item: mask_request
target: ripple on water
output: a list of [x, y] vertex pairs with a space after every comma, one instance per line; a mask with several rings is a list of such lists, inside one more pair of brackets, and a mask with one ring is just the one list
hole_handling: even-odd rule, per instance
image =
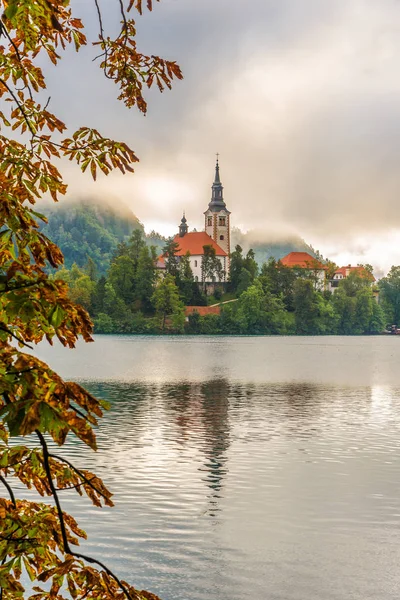
[[[96, 471], [115, 493], [113, 509], [94, 510], [86, 499], [67, 493], [63, 504], [90, 533], [83, 547], [96, 556], [105, 558], [119, 573], [140, 588], [151, 589], [165, 600], [274, 600], [395, 600], [400, 588], [400, 390], [386, 372], [400, 357], [399, 344], [378, 340], [375, 346], [358, 338], [321, 341], [320, 345], [311, 338], [288, 341], [225, 341], [195, 340], [192, 346], [174, 340], [153, 341], [110, 338], [113, 351], [124, 348], [121, 360], [132, 380], [114, 374], [112, 382], [86, 381], [92, 392], [108, 400], [112, 406], [98, 429], [99, 452], [92, 453], [70, 438], [65, 451], [76, 464]], [[127, 367], [129, 355], [141, 349], [149, 362], [146, 372], [139, 354], [135, 354], [138, 365]], [[388, 381], [374, 385], [371, 376], [388, 376]], [[187, 366], [179, 380], [176, 360]], [[386, 342], [391, 353], [384, 364]], [[188, 363], [192, 356], [203, 361]], [[331, 361], [329, 369], [320, 357]], [[365, 381], [359, 376], [364, 368]]]

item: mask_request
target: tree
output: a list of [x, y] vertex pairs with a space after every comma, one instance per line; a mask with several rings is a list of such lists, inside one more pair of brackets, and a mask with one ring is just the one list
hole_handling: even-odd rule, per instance
[[250, 287], [253, 281], [252, 275], [251, 274], [246, 268], [242, 268], [238, 281], [238, 284], [236, 292], [237, 292], [237, 296], [239, 296]]
[[362, 274], [356, 271], [354, 271], [349, 274], [349, 276], [341, 280], [338, 287], [343, 288], [348, 296], [355, 297], [358, 291], [366, 288], [370, 289], [371, 285], [371, 281], [369, 277]]
[[252, 283], [253, 282], [257, 275], [258, 271], [258, 267], [257, 263], [255, 259], [255, 255], [253, 249], [249, 249], [244, 260], [243, 261], [243, 268], [247, 270], [251, 275], [252, 279]]
[[237, 310], [236, 318], [240, 328], [240, 333], [251, 334], [275, 334], [288, 332], [288, 324], [287, 315], [282, 300], [274, 296], [269, 292], [264, 292], [261, 282], [257, 281], [241, 294], [236, 306]]
[[132, 303], [134, 296], [134, 290], [136, 275], [135, 263], [134, 259], [126, 255], [121, 255], [114, 260], [111, 264], [108, 273], [108, 280], [113, 287], [117, 295], [126, 305], [130, 305]]
[[91, 281], [95, 282], [97, 279], [97, 269], [96, 265], [94, 261], [91, 257], [88, 257], [88, 259], [84, 269], [86, 274], [87, 275], [88, 275]]
[[234, 252], [231, 253], [230, 258], [230, 266], [229, 275], [230, 287], [235, 293], [239, 284], [239, 279], [241, 272], [243, 268], [243, 251], [240, 245], [236, 245]]
[[355, 297], [349, 296], [346, 293], [345, 289], [339, 285], [338, 289], [333, 295], [332, 301], [338, 316], [337, 333], [341, 335], [351, 335], [354, 331], [354, 322], [356, 307], [356, 301]]
[[295, 311], [296, 333], [304, 335], [308, 335], [317, 333], [317, 324], [319, 313], [319, 309], [318, 294], [314, 288], [313, 282], [309, 279], [304, 279], [298, 278], [294, 285], [294, 305]]
[[263, 286], [264, 290], [269, 290], [273, 295], [281, 297], [287, 310], [292, 311], [294, 310], [293, 294], [294, 283], [298, 277], [297, 272], [293, 269], [282, 264], [281, 260], [277, 262], [274, 258], [270, 258], [267, 263], [262, 264], [260, 276], [260, 280]]
[[192, 305], [196, 306], [205, 305], [207, 302], [198, 285], [194, 278], [190, 263], [190, 254], [188, 251], [183, 257], [182, 255], [179, 265], [179, 270], [178, 285], [182, 299], [185, 305]]
[[202, 274], [202, 280], [204, 284], [209, 281], [215, 282], [217, 279], [220, 283], [225, 275], [220, 259], [216, 255], [216, 251], [214, 247], [210, 245], [203, 245], [203, 253], [201, 266]]
[[[72, 13], [69, 0], [0, 0], [2, 12], [1, 26], [0, 96], [10, 109], [0, 113], [0, 415], [0, 484], [8, 496], [0, 499], [0, 587], [3, 600], [23, 598], [22, 569], [26, 570], [34, 584], [37, 600], [60, 598], [61, 586], [74, 598], [113, 600], [137, 600], [151, 597], [121, 580], [100, 561], [77, 551], [78, 539], [86, 536], [73, 518], [63, 511], [61, 499], [64, 489], [75, 489], [78, 494], [86, 493], [95, 505], [112, 505], [111, 494], [94, 473], [77, 469], [60, 454], [49, 450], [48, 437], [61, 447], [70, 433], [92, 448], [97, 448], [93, 427], [102, 415], [105, 405], [75, 383], [66, 382], [44, 363], [21, 349], [45, 338], [50, 342], [56, 337], [64, 346], [74, 347], [80, 334], [87, 342], [91, 341], [92, 326], [86, 310], [69, 299], [67, 284], [59, 279], [50, 279], [46, 269], [60, 266], [64, 260], [59, 249], [39, 228], [38, 221], [46, 219], [32, 208], [45, 193], [56, 200], [68, 190], [54, 161], [59, 157], [77, 162], [83, 172], [89, 170], [95, 180], [100, 171], [107, 175], [114, 169], [132, 171], [137, 158], [127, 144], [103, 137], [98, 130], [85, 126], [73, 132], [51, 111], [50, 99], [44, 99], [45, 77], [42, 66], [46, 64], [44, 56], [57, 66], [62, 50], [71, 43], [78, 50], [87, 42], [81, 21]], [[122, 0], [115, 5], [122, 19], [121, 29], [115, 39], [105, 31], [99, 3], [95, 0], [99, 18], [99, 39], [95, 43], [99, 50], [100, 66], [106, 76], [119, 86], [121, 100], [129, 107], [136, 106], [145, 114], [147, 105], [142, 91], [156, 83], [161, 90], [171, 86], [172, 79], [182, 77], [178, 66], [173, 62], [140, 53], [135, 42], [136, 24], [127, 14], [132, 8], [142, 13], [142, 1]], [[45, 496], [53, 496], [54, 503], [49, 504], [17, 498], [13, 490], [14, 478]], [[37, 439], [38, 448], [8, 443], [10, 439], [32, 435]], [[42, 581], [50, 583], [50, 592], [42, 588]]]
[[92, 297], [96, 287], [95, 282], [82, 270], [74, 263], [69, 271], [64, 268], [57, 271], [54, 275], [54, 279], [61, 279], [67, 283], [69, 288], [69, 298], [75, 303], [79, 304], [89, 311], [92, 304]]
[[135, 298], [139, 301], [142, 308], [145, 312], [149, 312], [153, 309], [151, 300], [157, 278], [156, 267], [156, 253], [154, 247], [149, 248], [145, 245], [141, 250], [139, 254], [137, 269], [136, 273]]
[[165, 259], [165, 269], [166, 273], [172, 276], [178, 284], [179, 276], [179, 258], [177, 257], [177, 253], [179, 249], [179, 244], [173, 240], [175, 238], [169, 238], [163, 249], [163, 255]]
[[386, 277], [382, 278], [379, 282], [379, 287], [382, 298], [382, 305], [391, 324], [400, 325], [400, 266], [392, 266]]
[[179, 296], [179, 291], [173, 279], [172, 275], [166, 275], [159, 283], [155, 290], [152, 299], [160, 324], [161, 331], [165, 330], [167, 322], [167, 318], [169, 317], [175, 329], [183, 330], [184, 322], [184, 308]]

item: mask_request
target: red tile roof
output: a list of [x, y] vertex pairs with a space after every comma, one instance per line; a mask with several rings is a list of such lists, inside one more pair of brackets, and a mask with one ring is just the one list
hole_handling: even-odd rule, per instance
[[361, 277], [368, 279], [372, 282], [372, 281], [376, 281], [375, 277], [370, 273], [364, 267], [360, 266], [354, 266], [347, 265], [349, 266], [342, 267], [335, 271], [335, 274], [340, 274], [345, 278], [351, 273], [355, 272], [356, 273]]
[[308, 253], [304, 252], [292, 252], [281, 259], [281, 263], [285, 266], [293, 268], [294, 267], [302, 268], [307, 269], [324, 269], [328, 268]]
[[181, 237], [177, 234], [173, 241], [179, 244], [179, 248], [177, 252], [177, 256], [184, 256], [188, 251], [192, 255], [203, 255], [204, 253], [203, 246], [210, 245], [215, 249], [217, 256], [227, 256], [227, 253], [205, 232], [190, 232]]
[[185, 315], [188, 316], [194, 313], [195, 312], [199, 313], [200, 316], [204, 316], [208, 314], [220, 314], [221, 310], [221, 309], [220, 305], [215, 305], [213, 306], [186, 306], [185, 309]]

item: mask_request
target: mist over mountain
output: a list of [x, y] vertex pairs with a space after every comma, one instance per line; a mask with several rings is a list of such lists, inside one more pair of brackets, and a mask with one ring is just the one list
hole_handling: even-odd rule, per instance
[[275, 234], [253, 230], [244, 233], [238, 228], [233, 228], [231, 232], [232, 248], [233, 252], [235, 245], [239, 244], [246, 253], [250, 248], [254, 250], [255, 255], [255, 259], [260, 266], [270, 258], [281, 259], [289, 253], [297, 251], [306, 252], [313, 256], [317, 256], [318, 253], [299, 236], [291, 234]]
[[[144, 232], [144, 226], [129, 207], [119, 201], [88, 198], [79, 199], [75, 198], [59, 204], [44, 204], [39, 208], [48, 218], [49, 223], [42, 226], [42, 231], [61, 248], [64, 255], [66, 268], [70, 268], [74, 262], [80, 267], [84, 267], [90, 257], [95, 262], [99, 274], [104, 274], [107, 270], [113, 254], [118, 244], [128, 239], [134, 229], [140, 229]], [[305, 251], [314, 256], [318, 253], [300, 237], [290, 234], [251, 230], [245, 233], [238, 228], [232, 228], [232, 250], [238, 243], [246, 253], [251, 247], [255, 253], [255, 259], [260, 266], [271, 257], [279, 259], [292, 251]], [[155, 246], [159, 254], [162, 250], [167, 238], [152, 230], [145, 236], [149, 246]]]
[[48, 223], [41, 228], [44, 233], [62, 249], [65, 261], [65, 266], [69, 269], [74, 262], [80, 267], [84, 266], [90, 257], [95, 263], [99, 273], [105, 273], [108, 267], [114, 251], [119, 243], [128, 238], [134, 229], [143, 229], [143, 225], [128, 207], [119, 202], [94, 200], [89, 198], [65, 201], [61, 204], [50, 205], [46, 204], [40, 207], [42, 212], [48, 217]]

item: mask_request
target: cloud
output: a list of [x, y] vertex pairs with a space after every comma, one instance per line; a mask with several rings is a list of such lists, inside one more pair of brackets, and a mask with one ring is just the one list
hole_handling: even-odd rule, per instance
[[[132, 145], [142, 159], [135, 176], [103, 178], [95, 185], [77, 176], [77, 170], [67, 168], [72, 190], [119, 195], [144, 221], [177, 223], [184, 207], [193, 226], [199, 227], [210, 195], [215, 151], [219, 151], [226, 200], [234, 222], [248, 228], [297, 231], [305, 239], [320, 240], [329, 247], [351, 245], [351, 240], [381, 235], [400, 220], [400, 170], [397, 165], [400, 147], [400, 57], [399, 4], [394, 0], [354, 0], [350, 2], [316, 0], [163, 0], [150, 15], [138, 19], [138, 43], [146, 51], [177, 59], [186, 74], [185, 80], [161, 96], [151, 92], [149, 114], [144, 118], [115, 101], [116, 89], [91, 65], [92, 49], [85, 50], [81, 57], [69, 53], [60, 77], [58, 70], [51, 73], [53, 104], [74, 124], [91, 123], [113, 137], [120, 137]], [[75, 0], [76, 7], [90, 23], [89, 33], [95, 36], [95, 15], [89, 3]], [[117, 18], [114, 5], [103, 1], [108, 26], [115, 29]]]

